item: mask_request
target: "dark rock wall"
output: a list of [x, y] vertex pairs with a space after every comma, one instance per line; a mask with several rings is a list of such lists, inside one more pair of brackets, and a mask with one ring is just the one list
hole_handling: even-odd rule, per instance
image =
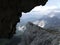
[[8, 38], [12, 37], [16, 30], [16, 25], [18, 21], [19, 23], [19, 17], [21, 17], [21, 12], [28, 12], [34, 8], [35, 6], [39, 6], [40, 5], [44, 6], [48, 0], [0, 0], [0, 38]]

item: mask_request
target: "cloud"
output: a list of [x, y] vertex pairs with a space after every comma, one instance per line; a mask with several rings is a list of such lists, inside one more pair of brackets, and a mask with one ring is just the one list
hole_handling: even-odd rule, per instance
[[39, 6], [35, 7], [32, 11], [45, 11], [49, 9], [52, 9], [50, 10], [58, 8], [57, 6]]
[[34, 8], [31, 12], [33, 13], [34, 12], [40, 12], [41, 14], [45, 14], [45, 15], [55, 9], [58, 9], [58, 7], [53, 5], [51, 6], [38, 6]]
[[[54, 5], [51, 5], [51, 6], [38, 6], [34, 8], [34, 9], [29, 12], [29, 13], [22, 13], [23, 16], [22, 16], [22, 18], [27, 18], [28, 17], [29, 18], [29, 17], [38, 17], [38, 18], [44, 16], [44, 15], [49, 15], [50, 17], [53, 17], [55, 14], [54, 13], [58, 13], [59, 12], [60, 13], [60, 8]], [[53, 14], [52, 13], [53, 13]]]

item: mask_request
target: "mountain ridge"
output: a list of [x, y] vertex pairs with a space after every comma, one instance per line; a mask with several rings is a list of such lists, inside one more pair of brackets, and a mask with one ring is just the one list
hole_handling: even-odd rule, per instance
[[59, 42], [59, 40], [58, 42], [59, 36], [56, 35], [51, 33], [44, 29], [38, 26], [33, 24], [34, 23], [28, 22], [26, 26], [26, 29], [23, 34], [22, 39], [20, 43], [17, 45], [57, 45], [55, 44], [59, 45], [56, 43]]

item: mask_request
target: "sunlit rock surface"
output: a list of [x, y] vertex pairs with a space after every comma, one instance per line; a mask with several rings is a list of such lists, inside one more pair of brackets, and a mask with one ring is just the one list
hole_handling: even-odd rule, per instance
[[[57, 33], [53, 31], [52, 33], [52, 31], [50, 32], [38, 26], [33, 24], [34, 23], [29, 22], [28, 24], [27, 22], [26, 29], [23, 34], [21, 41], [18, 45], [59, 45], [60, 41], [60, 36], [57, 34], [56, 34]], [[55, 34], [53, 34], [54, 32]]]

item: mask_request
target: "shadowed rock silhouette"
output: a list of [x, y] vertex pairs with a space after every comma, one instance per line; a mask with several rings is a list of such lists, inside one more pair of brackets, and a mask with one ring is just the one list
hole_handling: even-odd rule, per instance
[[0, 0], [0, 38], [10, 38], [14, 35], [12, 34], [15, 34], [16, 29], [16, 25], [19, 21], [19, 17], [23, 16], [20, 14], [23, 12], [25, 12], [25, 13], [30, 11], [31, 10], [36, 6], [42, 5], [43, 7], [45, 5], [48, 0]]

